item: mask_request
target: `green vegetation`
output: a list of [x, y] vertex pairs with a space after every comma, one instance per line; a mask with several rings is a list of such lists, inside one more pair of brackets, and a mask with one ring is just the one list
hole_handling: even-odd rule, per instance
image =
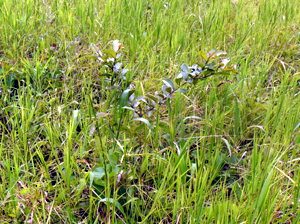
[[155, 0], [25, 0], [1, 0], [0, 6], [0, 223], [246, 223], [299, 223], [300, 169], [300, 93], [299, 63], [300, 57], [300, 6], [296, 0], [227, 0], [223, 1]]

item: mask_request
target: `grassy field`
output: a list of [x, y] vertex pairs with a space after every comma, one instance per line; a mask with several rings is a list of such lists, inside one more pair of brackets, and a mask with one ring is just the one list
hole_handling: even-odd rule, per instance
[[[297, 0], [206, 0], [202, 1], [188, 0], [21, 0], [0, 0], [0, 223], [235, 223], [300, 223], [300, 150], [300, 72], [300, 6]], [[203, 68], [209, 64], [207, 56], [218, 63], [230, 58], [227, 67], [234, 68], [238, 71], [220, 68], [220, 73], [197, 80], [195, 85], [186, 85], [186, 91], [175, 91], [172, 86], [173, 82], [184, 67], [196, 64]], [[160, 98], [156, 91], [170, 92]]]

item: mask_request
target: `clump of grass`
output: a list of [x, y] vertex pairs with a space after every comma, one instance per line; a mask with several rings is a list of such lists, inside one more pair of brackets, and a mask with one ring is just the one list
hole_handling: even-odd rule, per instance
[[[157, 1], [82, 1], [43, 0], [13, 1], [5, 0], [0, 3], [0, 84], [0, 218], [1, 222], [65, 223], [296, 223], [299, 219], [299, 104], [299, 7], [295, 0], [251, 1]], [[223, 49], [231, 60], [227, 66], [235, 64], [239, 73], [208, 77], [185, 92], [167, 92], [178, 74], [185, 69], [182, 65], [202, 64], [206, 52], [211, 49]], [[113, 52], [107, 50], [117, 38], [123, 44], [122, 55], [118, 60], [119, 71], [114, 73], [115, 62], [102, 64], [103, 54], [116, 57]], [[148, 96], [147, 100], [162, 102], [147, 108], [141, 100], [142, 111], [127, 101], [132, 94], [128, 88], [134, 89], [135, 96]], [[154, 91], [161, 90], [164, 77], [164, 92], [172, 93], [172, 97], [161, 101]]]

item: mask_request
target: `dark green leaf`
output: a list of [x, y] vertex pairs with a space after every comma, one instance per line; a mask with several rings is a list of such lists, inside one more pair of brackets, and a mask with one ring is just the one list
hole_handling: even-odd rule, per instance
[[199, 79], [193, 79], [193, 84], [196, 85], [198, 83]]
[[163, 81], [167, 86], [173, 88], [171, 89], [175, 89], [174, 83], [169, 79], [168, 78], [164, 78]]
[[205, 71], [203, 73], [204, 77], [205, 76], [209, 75], [215, 72], [216, 71], [212, 70], [209, 69]]
[[181, 78], [178, 78], [178, 76], [175, 80], [175, 81], [179, 86], [181, 82], [183, 79], [181, 75]]
[[157, 104], [159, 100], [157, 97], [150, 94], [146, 94], [147, 97], [152, 100], [156, 102]]
[[198, 66], [202, 68], [204, 67], [204, 64], [203, 63], [199, 63]]
[[157, 91], [156, 93], [155, 91], [155, 96], [159, 96], [157, 97], [163, 98], [165, 96], [163, 94]]
[[93, 172], [90, 172], [90, 188], [94, 182], [94, 181], [98, 183], [100, 186], [102, 183], [103, 182], [99, 181], [105, 174], [105, 172], [103, 168], [101, 167], [96, 168]]
[[214, 69], [216, 64], [215, 62], [211, 62], [213, 63], [208, 64], [209, 69]]
[[166, 94], [170, 94], [172, 90], [171, 87], [169, 87], [165, 85], [163, 85], [162, 89], [165, 95]]
[[128, 99], [129, 96], [133, 94], [135, 90], [129, 89], [128, 89], [124, 91], [121, 96], [120, 102], [120, 106], [122, 107], [127, 103]]

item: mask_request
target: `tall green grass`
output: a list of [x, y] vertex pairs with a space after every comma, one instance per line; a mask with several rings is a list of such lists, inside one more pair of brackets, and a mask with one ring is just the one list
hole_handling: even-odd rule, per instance
[[[0, 108], [0, 222], [64, 223], [299, 223], [299, 176], [299, 69], [299, 5], [296, 0], [183, 1], [142, 0], [138, 1], [120, 0], [111, 1], [81, 0], [68, 1], [60, 0], [29, 0], [25, 1], [1, 0], [0, 5]], [[162, 78], [176, 78], [182, 62], [190, 65], [202, 62], [198, 51], [208, 51], [216, 48], [227, 52], [232, 64], [236, 64], [240, 74], [204, 79], [185, 94], [176, 94], [168, 103], [160, 108], [161, 114], [154, 112], [151, 122], [153, 129], [138, 121], [133, 121], [132, 113], [119, 108], [116, 96], [119, 90], [107, 88], [106, 79], [99, 74], [104, 70], [94, 58], [93, 44], [102, 49], [107, 49], [116, 38], [124, 45], [123, 56], [129, 70], [127, 78], [134, 81], [137, 95], [151, 94], [162, 87]], [[96, 116], [100, 111], [108, 116]]]

